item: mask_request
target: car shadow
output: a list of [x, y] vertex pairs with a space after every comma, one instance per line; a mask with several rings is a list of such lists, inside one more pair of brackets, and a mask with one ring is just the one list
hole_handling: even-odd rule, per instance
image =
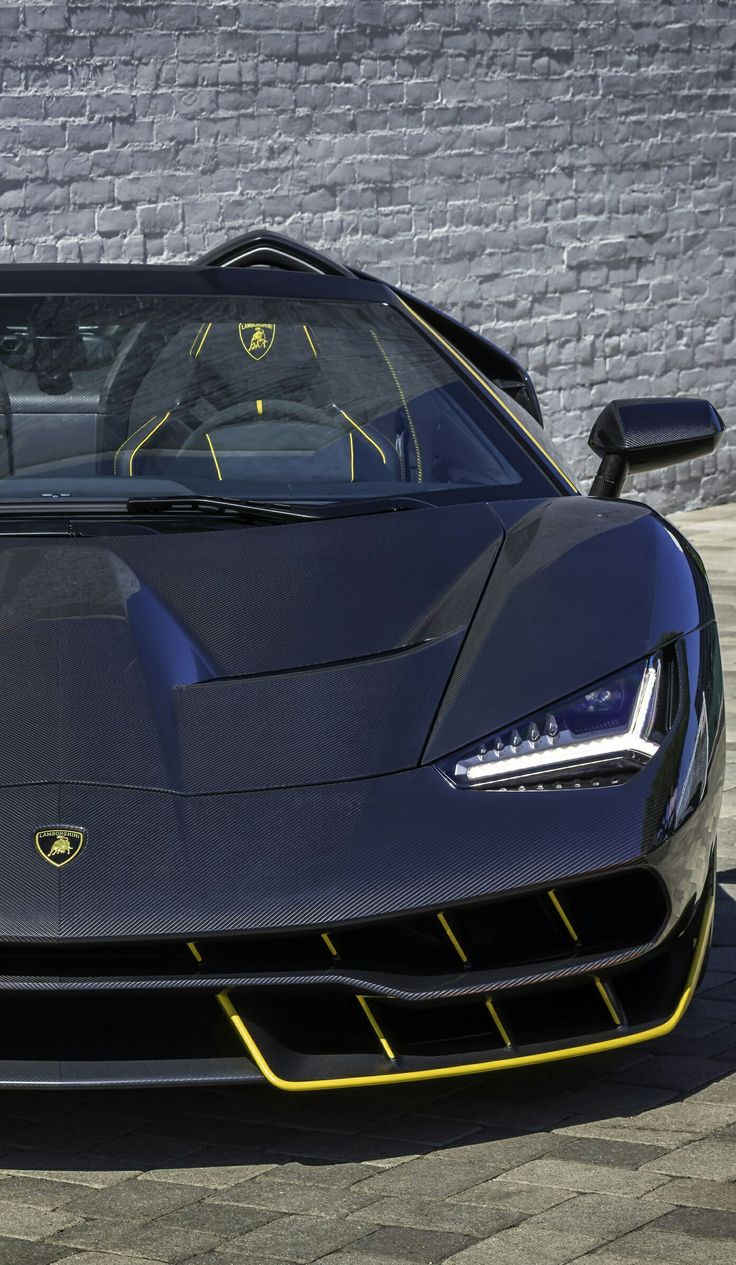
[[728, 890], [736, 887], [736, 868], [719, 872], [715, 936], [706, 977], [684, 1020], [669, 1037], [622, 1051], [491, 1075], [353, 1090], [290, 1095], [265, 1086], [115, 1091], [7, 1091], [0, 1102], [0, 1172], [40, 1174], [103, 1185], [123, 1174], [149, 1172], [186, 1182], [188, 1170], [218, 1169], [224, 1185], [231, 1167], [245, 1180], [249, 1167], [320, 1166], [358, 1164], [388, 1167], [415, 1156], [433, 1156], [462, 1147], [470, 1157], [480, 1144], [518, 1140], [519, 1155], [578, 1153], [616, 1164], [622, 1147], [636, 1146], [643, 1162], [666, 1144], [667, 1130], [678, 1130], [672, 1146], [702, 1136], [688, 1118], [662, 1120], [661, 1109], [694, 1097], [715, 1103], [736, 1098], [736, 1091], [718, 1090], [719, 1083], [736, 1072], [736, 903]]

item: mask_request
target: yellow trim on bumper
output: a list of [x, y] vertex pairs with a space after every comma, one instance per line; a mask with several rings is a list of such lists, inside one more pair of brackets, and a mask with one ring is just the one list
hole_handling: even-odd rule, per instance
[[676, 1008], [669, 1018], [656, 1026], [639, 1032], [627, 1033], [587, 1044], [457, 1066], [332, 1079], [293, 1081], [284, 1080], [271, 1069], [227, 994], [223, 992], [217, 995], [217, 999], [262, 1075], [275, 1087], [294, 1092], [334, 1088], [348, 1088], [454, 1077], [476, 1073], [522, 1067], [610, 1051], [665, 1036], [673, 1030], [685, 1013], [691, 1001], [705, 955], [713, 919], [714, 899], [712, 894], [707, 901], [684, 991]]

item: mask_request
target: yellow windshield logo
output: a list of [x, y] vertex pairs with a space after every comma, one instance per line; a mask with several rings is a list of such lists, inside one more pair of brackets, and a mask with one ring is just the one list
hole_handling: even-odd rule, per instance
[[274, 341], [275, 333], [275, 323], [251, 323], [239, 323], [238, 330], [241, 344], [249, 356], [255, 360], [260, 360], [270, 351]]
[[77, 857], [84, 846], [86, 833], [83, 829], [62, 827], [55, 827], [42, 829], [35, 834], [35, 846], [40, 855], [50, 864], [58, 868], [69, 863]]

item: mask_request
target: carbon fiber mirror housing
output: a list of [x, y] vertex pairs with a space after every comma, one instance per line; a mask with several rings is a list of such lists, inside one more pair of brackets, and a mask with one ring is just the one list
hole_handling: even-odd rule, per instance
[[705, 399], [661, 397], [612, 400], [597, 417], [588, 440], [589, 446], [603, 460], [590, 489], [590, 495], [609, 498], [620, 496], [627, 473], [652, 470], [713, 453], [724, 431], [724, 423], [713, 405]]

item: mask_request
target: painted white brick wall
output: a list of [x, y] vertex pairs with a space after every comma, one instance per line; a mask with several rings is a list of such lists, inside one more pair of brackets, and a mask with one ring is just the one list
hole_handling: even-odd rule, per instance
[[[598, 408], [616, 394], [705, 394], [736, 424], [736, 345], [734, 333], [736, 234], [736, 6], [732, 0], [533, 0], [384, 0], [255, 2], [226, 0], [48, 0], [0, 0], [0, 261], [184, 261], [248, 228], [267, 224], [392, 278], [481, 328], [530, 366], [551, 431], [584, 486], [595, 469], [585, 439]], [[736, 496], [736, 437], [729, 433], [715, 458], [640, 478], [636, 490], [662, 508], [692, 506]]]

